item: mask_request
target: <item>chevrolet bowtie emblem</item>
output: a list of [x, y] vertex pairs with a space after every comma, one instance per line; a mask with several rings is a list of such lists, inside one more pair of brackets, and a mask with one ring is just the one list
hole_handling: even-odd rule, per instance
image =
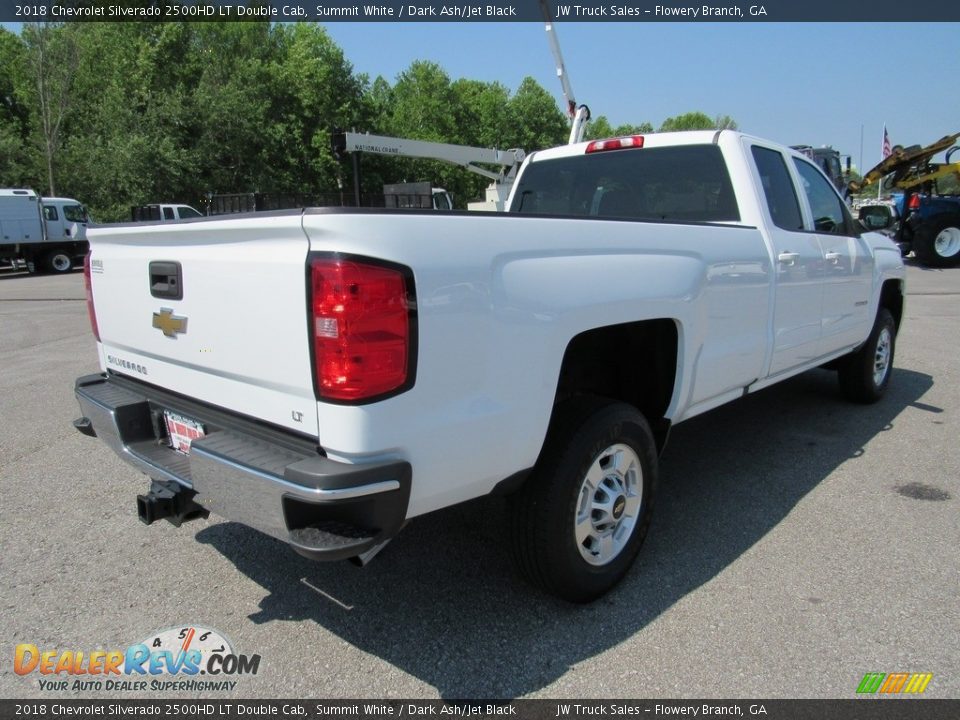
[[186, 333], [187, 329], [187, 318], [174, 315], [172, 309], [162, 307], [159, 313], [153, 313], [152, 327], [161, 330], [165, 336], [175, 338], [177, 334]]

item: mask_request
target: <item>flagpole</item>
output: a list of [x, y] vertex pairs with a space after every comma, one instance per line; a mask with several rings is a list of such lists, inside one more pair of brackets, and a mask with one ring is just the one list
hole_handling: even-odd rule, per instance
[[863, 158], [864, 134], [864, 125], [865, 124], [861, 123], [860, 138], [860, 147], [858, 163], [858, 172], [862, 175], [864, 171]]
[[[887, 141], [887, 132], [885, 122], [883, 128], [883, 132], [881, 148], [881, 161], [887, 158], [885, 154]], [[878, 195], [877, 197], [878, 201], [881, 200], [882, 195], [882, 191], [883, 177], [878, 180]]]

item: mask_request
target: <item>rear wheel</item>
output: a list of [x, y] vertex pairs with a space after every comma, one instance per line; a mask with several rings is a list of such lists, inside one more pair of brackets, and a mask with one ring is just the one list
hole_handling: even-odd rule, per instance
[[838, 375], [841, 389], [848, 399], [863, 403], [872, 403], [878, 401], [884, 394], [889, 384], [893, 368], [896, 334], [896, 326], [893, 316], [887, 308], [880, 307], [871, 334], [863, 346], [855, 352], [841, 359], [838, 369]]
[[929, 227], [922, 227], [914, 240], [913, 248], [918, 258], [923, 264], [933, 267], [951, 267], [960, 263], [960, 217], [954, 216], [929, 222]]
[[45, 257], [45, 267], [47, 271], [58, 274], [69, 272], [73, 267], [73, 261], [72, 257], [68, 252], [61, 250], [55, 250], [48, 253]]
[[515, 557], [522, 572], [544, 590], [572, 602], [590, 602], [605, 593], [621, 580], [636, 558], [648, 530], [657, 475], [657, 461], [653, 435], [645, 418], [632, 406], [598, 398], [576, 398], [556, 407], [548, 437], [534, 472], [513, 500], [511, 519]]

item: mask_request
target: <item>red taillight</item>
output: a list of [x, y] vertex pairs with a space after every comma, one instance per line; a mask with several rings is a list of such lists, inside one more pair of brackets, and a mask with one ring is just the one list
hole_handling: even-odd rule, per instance
[[324, 258], [311, 260], [311, 330], [314, 347], [314, 370], [319, 398], [343, 401], [361, 401], [396, 391], [408, 383], [411, 370], [411, 293], [405, 273], [393, 268], [347, 259]]
[[97, 341], [100, 341], [100, 336], [92, 292], [91, 275], [91, 252], [89, 251], [85, 256], [83, 269], [87, 309], [93, 333]]
[[909, 210], [919, 210], [921, 203], [921, 199], [919, 194], [914, 193], [910, 195], [907, 206]]
[[630, 136], [601, 140], [592, 141], [588, 145], [585, 152], [588, 154], [598, 152], [621, 149], [634, 148], [642, 148], [644, 144], [644, 137], [638, 135]]

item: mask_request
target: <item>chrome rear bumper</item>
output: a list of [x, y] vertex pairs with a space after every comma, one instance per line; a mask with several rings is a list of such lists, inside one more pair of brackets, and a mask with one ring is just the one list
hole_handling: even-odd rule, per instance
[[[203, 508], [289, 543], [300, 553], [317, 560], [336, 560], [357, 556], [385, 542], [399, 531], [405, 520], [411, 484], [411, 466], [403, 460], [351, 466], [322, 457], [314, 442], [184, 399], [148, 385], [111, 375], [91, 375], [77, 379], [75, 391], [84, 417], [74, 423], [84, 435], [92, 432], [127, 462], [157, 481], [174, 482], [197, 493], [192, 499]], [[170, 410], [204, 423], [206, 436], [193, 442], [188, 456], [167, 446], [162, 411]]]

